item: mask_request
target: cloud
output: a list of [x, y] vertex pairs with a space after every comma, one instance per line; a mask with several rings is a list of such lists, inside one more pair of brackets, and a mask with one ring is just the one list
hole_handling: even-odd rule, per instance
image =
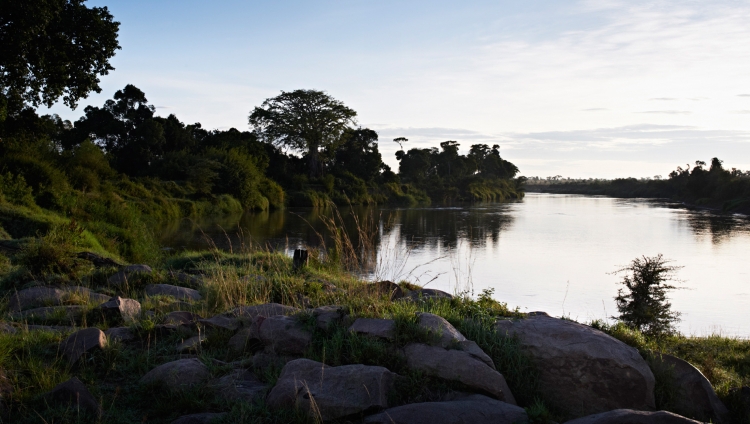
[[739, 114], [750, 114], [750, 110], [735, 110], [737, 111], [733, 111], [730, 113]]
[[582, 109], [582, 111], [588, 112], [599, 111], [607, 111], [610, 109], [604, 108], [590, 108], [586, 109]]
[[156, 110], [157, 109], [170, 109], [173, 107], [167, 106], [154, 106]]
[[739, 94], [738, 97], [750, 97], [750, 94]]
[[659, 98], [652, 98], [648, 100], [665, 101], [671, 101], [678, 100], [677, 98], [661, 97]]
[[664, 110], [660, 111], [648, 111], [636, 112], [634, 113], [651, 114], [668, 114], [672, 115], [681, 114], [689, 114], [693, 113], [689, 111], [673, 110]]

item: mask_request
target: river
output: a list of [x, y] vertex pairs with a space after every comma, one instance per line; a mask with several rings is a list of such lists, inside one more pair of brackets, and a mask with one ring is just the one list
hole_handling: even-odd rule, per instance
[[[612, 274], [638, 256], [662, 254], [682, 269], [677, 272], [681, 289], [670, 293], [672, 308], [682, 314], [678, 329], [688, 335], [722, 334], [728, 336], [750, 337], [750, 223], [748, 217], [688, 209], [670, 202], [645, 199], [621, 199], [593, 196], [530, 193], [521, 201], [445, 207], [404, 208], [380, 207], [341, 208], [336, 227], [348, 231], [357, 244], [356, 226], [371, 228], [374, 251], [361, 272], [370, 279], [406, 280], [451, 292], [466, 292], [475, 295], [486, 289], [494, 289], [493, 297], [525, 312], [544, 311], [554, 316], [566, 316], [582, 322], [610, 317], [618, 313], [614, 301], [622, 276]], [[162, 244], [177, 249], [201, 249], [211, 245], [236, 251], [248, 246], [263, 246], [290, 251], [299, 246], [321, 246], [321, 238], [331, 246], [330, 230], [317, 210], [288, 208], [277, 211], [254, 213], [212, 221], [173, 223], [162, 230]]]

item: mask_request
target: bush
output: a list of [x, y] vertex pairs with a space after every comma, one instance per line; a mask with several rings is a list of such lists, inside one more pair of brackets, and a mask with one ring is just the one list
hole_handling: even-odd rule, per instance
[[630, 265], [615, 272], [616, 273], [627, 273], [621, 282], [627, 290], [619, 289], [618, 294], [615, 298], [620, 315], [615, 318], [627, 325], [649, 335], [659, 335], [675, 333], [674, 323], [678, 322], [680, 313], [672, 311], [666, 295], [667, 291], [678, 288], [666, 283], [674, 278], [674, 274], [680, 267], [667, 265], [670, 261], [666, 260], [660, 254], [654, 257], [643, 257], [634, 259]]
[[42, 278], [50, 274], [56, 274], [75, 277], [81, 269], [83, 263], [75, 257], [78, 248], [85, 243], [84, 230], [73, 221], [68, 224], [55, 226], [45, 235], [33, 240], [26, 245], [19, 256], [19, 262], [33, 278]]

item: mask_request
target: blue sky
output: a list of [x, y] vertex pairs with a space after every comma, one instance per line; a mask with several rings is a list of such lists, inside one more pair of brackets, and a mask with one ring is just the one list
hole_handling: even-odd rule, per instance
[[246, 128], [249, 111], [269, 97], [299, 88], [324, 90], [357, 111], [359, 124], [377, 130], [385, 162], [396, 167], [394, 137], [406, 136], [410, 147], [431, 147], [450, 139], [460, 141], [463, 150], [476, 143], [500, 144], [503, 156], [517, 164], [525, 176], [613, 177], [666, 175], [677, 166], [718, 156], [730, 167], [750, 169], [750, 24], [750, 1], [465, 1], [188, 1], [88, 1], [89, 6], [107, 6], [121, 24], [120, 49], [112, 62], [116, 70], [102, 78], [102, 94], [93, 94], [73, 112], [61, 105], [39, 111], [76, 120], [87, 104], [100, 105], [129, 82], [143, 90], [160, 115], [174, 114], [185, 123], [201, 122], [205, 128]]

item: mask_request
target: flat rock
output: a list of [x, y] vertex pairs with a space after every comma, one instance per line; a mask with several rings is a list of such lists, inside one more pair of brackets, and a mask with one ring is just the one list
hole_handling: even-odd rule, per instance
[[118, 286], [123, 285], [128, 283], [128, 280], [139, 275], [151, 274], [153, 271], [151, 267], [147, 265], [143, 264], [138, 264], [136, 265], [130, 265], [123, 268], [118, 272], [108, 278], [108, 283], [111, 285]]
[[493, 361], [476, 343], [467, 339], [445, 319], [437, 315], [429, 313], [418, 313], [418, 322], [421, 327], [425, 329], [436, 338], [437, 345], [444, 348], [453, 347], [459, 347], [495, 370], [496, 368]]
[[149, 296], [154, 296], [161, 295], [174, 297], [176, 299], [189, 300], [196, 301], [201, 300], [202, 297], [198, 291], [194, 289], [183, 287], [166, 284], [150, 284], [145, 286], [145, 293]]
[[265, 318], [258, 323], [259, 333], [259, 337], [268, 352], [278, 354], [301, 355], [308, 347], [312, 339], [312, 334], [301, 325], [298, 320], [293, 317], [278, 315]]
[[678, 391], [673, 411], [687, 417], [701, 421], [717, 423], [726, 423], [729, 419], [729, 412], [716, 394], [711, 384], [701, 372], [686, 361], [668, 354], [655, 354], [651, 360], [652, 366], [658, 366], [672, 375]]
[[182, 416], [171, 422], [171, 424], [211, 424], [217, 422], [223, 418], [227, 413], [196, 413], [198, 414], [193, 414]]
[[106, 320], [117, 323], [130, 323], [135, 321], [141, 313], [141, 304], [137, 301], [133, 299], [123, 298], [116, 296], [98, 306], [95, 310], [99, 311]]
[[453, 299], [452, 295], [446, 292], [434, 289], [421, 289], [417, 290], [414, 290], [405, 295], [402, 299], [414, 301], [419, 300], [426, 300], [449, 299]]
[[667, 411], [660, 411], [652, 412], [627, 409], [619, 409], [578, 418], [567, 422], [564, 424], [697, 424], [698, 422]]
[[618, 409], [654, 410], [655, 405], [654, 392], [655, 380], [652, 372], [637, 350], [594, 328], [573, 322], [541, 315], [518, 320], [498, 320], [497, 331], [501, 334], [516, 335], [524, 352], [530, 356], [539, 373], [541, 394], [557, 409], [577, 417]]
[[114, 327], [105, 331], [104, 334], [112, 341], [116, 341], [125, 342], [130, 341], [135, 339], [135, 336], [132, 330], [128, 327]]
[[80, 252], [76, 255], [77, 258], [86, 260], [92, 263], [96, 268], [105, 267], [119, 267], [122, 265], [112, 259], [103, 256], [92, 252]]
[[391, 319], [359, 318], [348, 328], [350, 332], [391, 340], [394, 338], [395, 332], [395, 321]]
[[241, 369], [237, 369], [228, 375], [209, 381], [208, 388], [215, 391], [218, 395], [228, 401], [243, 400], [241, 401], [252, 402], [263, 397], [269, 385], [261, 382], [251, 371]]
[[184, 353], [192, 351], [195, 351], [199, 349], [201, 344], [206, 340], [207, 336], [204, 334], [199, 334], [201, 335], [191, 337], [183, 341], [177, 345], [176, 350], [179, 353]]
[[60, 318], [71, 321], [79, 320], [84, 315], [85, 307], [78, 305], [68, 305], [66, 306], [59, 306], [43, 307], [26, 310], [12, 314], [11, 317], [16, 320], [21, 319], [37, 319], [44, 320], [54, 318]]
[[388, 393], [392, 390], [396, 375], [383, 367], [360, 365], [362, 364], [330, 367], [318, 362], [306, 359], [298, 359], [289, 362], [285, 365], [274, 387], [267, 397], [267, 404], [272, 408], [300, 408], [308, 412], [311, 417], [319, 416], [325, 421], [387, 408]]
[[156, 384], [161, 383], [170, 390], [178, 392], [194, 387], [203, 383], [209, 378], [210, 374], [208, 368], [199, 360], [195, 358], [182, 359], [166, 363], [158, 366], [147, 373], [140, 379], [140, 384]]
[[200, 315], [192, 312], [184, 311], [174, 311], [166, 314], [163, 320], [163, 324], [182, 325], [189, 327], [194, 328], [201, 319]]
[[61, 305], [65, 296], [65, 292], [59, 288], [40, 286], [24, 289], [15, 293], [10, 296], [8, 308], [10, 312], [17, 312], [36, 307], [56, 305]]
[[206, 328], [210, 328], [216, 330], [236, 331], [240, 327], [241, 323], [238, 319], [222, 315], [218, 315], [213, 317], [199, 320], [199, 322], [205, 326]]
[[205, 283], [202, 277], [196, 276], [182, 272], [178, 272], [170, 271], [168, 275], [181, 283], [188, 284], [194, 287], [202, 287]]
[[263, 343], [260, 338], [259, 328], [255, 323], [250, 326], [243, 328], [229, 339], [228, 346], [231, 350], [238, 353], [255, 352], [263, 348]]
[[406, 346], [404, 350], [407, 361], [407, 365], [411, 368], [445, 380], [458, 381], [469, 387], [486, 393], [499, 400], [515, 405], [516, 401], [502, 374], [490, 367], [467, 352], [459, 350], [450, 350], [437, 346], [431, 346], [413, 343]]
[[390, 281], [385, 280], [368, 284], [366, 287], [368, 292], [372, 293], [379, 296], [387, 296], [391, 300], [395, 300], [404, 297], [404, 293], [400, 286]]
[[332, 324], [339, 321], [343, 318], [344, 314], [343, 308], [339, 306], [332, 306], [324, 306], [313, 309], [312, 313], [316, 320], [316, 326], [321, 329], [325, 330]]
[[43, 396], [50, 404], [63, 405], [99, 416], [102, 412], [99, 404], [83, 383], [76, 377], [72, 378], [54, 387], [51, 391]]
[[105, 334], [100, 329], [92, 327], [80, 330], [73, 333], [60, 344], [60, 349], [70, 364], [74, 364], [84, 354], [91, 351], [104, 348], [107, 344], [107, 340]]
[[240, 306], [235, 308], [226, 314], [225, 315], [232, 317], [237, 317], [254, 319], [260, 316], [267, 317], [283, 315], [293, 315], [301, 311], [297, 308], [276, 303], [267, 303], [269, 304], [264, 304], [249, 306]]
[[410, 404], [388, 409], [379, 414], [366, 417], [364, 423], [371, 424], [503, 424], [528, 423], [528, 416], [523, 408], [480, 395], [473, 395], [456, 401], [438, 402], [429, 402]]

